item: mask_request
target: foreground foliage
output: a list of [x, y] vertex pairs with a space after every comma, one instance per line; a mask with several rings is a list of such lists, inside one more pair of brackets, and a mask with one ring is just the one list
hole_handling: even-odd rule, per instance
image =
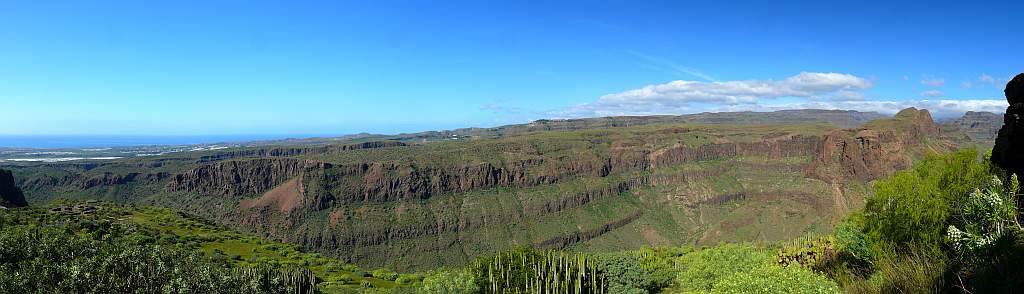
[[[847, 246], [840, 246], [835, 258], [821, 269], [841, 284], [849, 292], [918, 293], [953, 292], [988, 293], [1014, 293], [1024, 289], [1024, 272], [1019, 265], [1024, 261], [1024, 236], [1021, 232], [1017, 203], [1021, 200], [1015, 174], [1008, 176], [990, 164], [987, 157], [980, 161], [978, 151], [968, 149], [949, 154], [933, 155], [920, 162], [911, 170], [900, 172], [887, 179], [876, 181], [874, 195], [869, 199], [864, 211], [851, 216], [847, 222], [853, 226], [837, 227], [833, 235], [838, 239], [854, 240]], [[864, 240], [857, 238], [858, 231], [863, 232]]]
[[318, 279], [306, 268], [268, 265], [241, 267], [232, 267], [194, 251], [183, 250], [178, 246], [158, 243], [142, 228], [117, 224], [114, 219], [107, 217], [85, 218], [72, 217], [66, 218], [35, 214], [27, 217], [24, 211], [3, 211], [0, 217], [0, 273], [0, 293], [22, 293], [31, 292], [54, 293], [317, 293]]

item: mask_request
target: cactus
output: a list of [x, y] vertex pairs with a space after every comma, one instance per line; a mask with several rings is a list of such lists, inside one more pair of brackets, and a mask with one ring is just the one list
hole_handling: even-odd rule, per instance
[[530, 249], [517, 249], [479, 259], [474, 266], [474, 270], [482, 287], [488, 293], [500, 293], [504, 294], [521, 293], [571, 293], [575, 294], [590, 293], [605, 293], [605, 279], [593, 258], [581, 253], [569, 254], [557, 251], [537, 251]]

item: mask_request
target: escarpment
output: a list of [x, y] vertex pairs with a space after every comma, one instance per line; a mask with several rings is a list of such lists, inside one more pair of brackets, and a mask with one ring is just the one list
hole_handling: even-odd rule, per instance
[[653, 152], [650, 156], [651, 167], [664, 167], [688, 162], [714, 160], [737, 156], [765, 156], [771, 158], [776, 158], [798, 156], [810, 156], [820, 153], [820, 138], [816, 136], [802, 136], [798, 135], [781, 139], [770, 139], [758, 142], [724, 143], [716, 143], [693, 147], [678, 144], [674, 146]]
[[258, 159], [226, 161], [201, 166], [173, 176], [164, 189], [169, 192], [190, 192], [208, 195], [239, 196], [260, 194], [279, 184], [299, 175], [305, 170], [312, 167], [321, 168], [327, 168], [331, 164], [292, 159], [266, 158]]
[[814, 177], [831, 181], [852, 179], [861, 180], [873, 180], [910, 166], [913, 160], [908, 153], [914, 149], [924, 147], [929, 141], [939, 139], [939, 129], [928, 111], [909, 108], [899, 112], [893, 119], [878, 122], [878, 124], [859, 129], [835, 130], [828, 133], [821, 142], [821, 150], [808, 173]]
[[[911, 159], [904, 154], [907, 147], [938, 136], [938, 129], [927, 110], [906, 109], [893, 119], [894, 125], [850, 130], [833, 130], [822, 136], [782, 133], [765, 135], [760, 141], [714, 142], [699, 145], [687, 144], [685, 139], [694, 129], [669, 128], [654, 131], [669, 138], [677, 137], [676, 143], [666, 147], [651, 147], [641, 141], [614, 141], [606, 143], [589, 143], [593, 149], [608, 143], [606, 151], [569, 154], [552, 157], [544, 156], [526, 159], [464, 164], [426, 164], [411, 162], [369, 162], [345, 164], [316, 163], [286, 158], [262, 158], [250, 160], [231, 160], [206, 164], [172, 177], [166, 191], [229, 196], [256, 195], [297, 176], [304, 195], [315, 198], [313, 208], [322, 209], [336, 203], [390, 202], [411, 199], [426, 199], [438, 195], [469, 192], [496, 187], [529, 187], [559, 183], [570, 179], [590, 177], [604, 177], [617, 172], [652, 170], [683, 164], [746, 156], [754, 156], [772, 159], [795, 157], [810, 157], [816, 159], [807, 172], [817, 178], [870, 180], [884, 175], [891, 171], [909, 166]], [[627, 190], [613, 187], [603, 191], [594, 191], [529, 209], [538, 212], [555, 210]], [[649, 185], [648, 179], [641, 179], [638, 185]], [[519, 151], [512, 147], [505, 152]]]
[[21, 185], [27, 189], [40, 190], [56, 187], [73, 187], [81, 189], [88, 189], [96, 187], [106, 187], [140, 182], [147, 183], [158, 183], [170, 177], [170, 174], [166, 172], [142, 173], [135, 172], [119, 173], [104, 172], [99, 174], [65, 173], [58, 175], [41, 175], [28, 178], [23, 181]]
[[355, 144], [335, 145], [329, 145], [306, 147], [287, 147], [265, 148], [257, 148], [225, 152], [220, 152], [210, 155], [201, 156], [197, 161], [201, 163], [206, 162], [224, 160], [245, 157], [282, 157], [304, 155], [310, 155], [325, 154], [356, 150], [408, 146], [405, 143], [396, 141], [373, 141]]

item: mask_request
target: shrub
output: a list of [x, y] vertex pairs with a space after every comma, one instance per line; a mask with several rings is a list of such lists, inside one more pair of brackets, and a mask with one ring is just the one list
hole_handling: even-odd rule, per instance
[[726, 277], [745, 271], [773, 264], [773, 254], [765, 250], [755, 248], [749, 245], [735, 244], [726, 244], [697, 251], [680, 257], [677, 261], [681, 268], [676, 280], [677, 286], [688, 291], [711, 291], [716, 282]]
[[339, 275], [334, 278], [335, 281], [347, 284], [352, 282], [356, 279], [351, 275], [347, 274], [341, 274], [343, 275]]
[[471, 273], [464, 271], [445, 271], [437, 271], [429, 273], [423, 278], [422, 286], [417, 292], [424, 294], [468, 294], [479, 293], [480, 289]]
[[1016, 194], [1019, 190], [1019, 183], [1015, 174], [1006, 186], [995, 175], [984, 189], [976, 189], [963, 201], [959, 202], [955, 219], [961, 228], [950, 224], [947, 230], [947, 236], [958, 257], [968, 263], [974, 263], [986, 259], [991, 253], [993, 243], [1014, 228], [1019, 229], [1020, 225], [1017, 220]]
[[944, 234], [949, 217], [953, 211], [952, 204], [966, 197], [969, 192], [987, 181], [990, 176], [988, 164], [977, 161], [978, 155], [977, 150], [967, 149], [955, 153], [938, 156], [930, 156], [920, 162], [911, 170], [899, 172], [890, 178], [877, 181], [875, 185], [875, 194], [868, 199], [865, 209], [865, 230], [873, 245], [875, 253], [893, 252], [898, 253], [914, 250], [927, 250], [937, 253], [944, 238]]
[[352, 272], [358, 272], [363, 270], [358, 266], [353, 264], [343, 264], [345, 265], [341, 265], [340, 267], [343, 271]]
[[876, 262], [875, 282], [882, 293], [939, 293], [944, 292], [944, 275], [946, 271], [945, 259], [930, 252], [926, 251], [911, 250], [902, 254], [896, 255], [889, 255]]
[[372, 276], [381, 279], [386, 280], [393, 281], [398, 278], [398, 274], [397, 273], [393, 271], [388, 269], [380, 268], [381, 269], [377, 269], [372, 272]]
[[395, 280], [396, 283], [400, 285], [411, 285], [417, 281], [418, 280], [417, 276], [413, 275], [405, 274], [400, 274]]
[[598, 260], [600, 268], [608, 279], [608, 293], [656, 293], [670, 284], [675, 274], [671, 259], [659, 257], [653, 249], [640, 249], [642, 250], [611, 253], [599, 256]]
[[786, 266], [771, 265], [758, 267], [750, 271], [738, 273], [724, 278], [716, 282], [713, 287], [715, 293], [839, 293], [839, 287], [835, 282], [823, 276], [817, 274], [798, 265]]
[[871, 251], [866, 234], [864, 232], [863, 218], [859, 215], [853, 215], [837, 224], [833, 232], [837, 252], [841, 258], [855, 263], [864, 264], [869, 263], [872, 259]]

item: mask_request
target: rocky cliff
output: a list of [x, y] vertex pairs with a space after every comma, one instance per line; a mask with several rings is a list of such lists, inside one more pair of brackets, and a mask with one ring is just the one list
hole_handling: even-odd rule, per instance
[[301, 174], [305, 170], [313, 168], [320, 169], [331, 167], [325, 163], [283, 158], [258, 158], [260, 159], [237, 160], [225, 161], [202, 165], [198, 167], [173, 176], [164, 189], [169, 192], [186, 192], [208, 195], [241, 196], [246, 195], [257, 195], [267, 191], [273, 187]]
[[993, 144], [1000, 128], [1003, 126], [1003, 117], [998, 114], [987, 112], [981, 112], [967, 111], [965, 115], [951, 122], [956, 126], [974, 141], [981, 143]]
[[827, 134], [819, 144], [821, 151], [808, 171], [811, 176], [833, 182], [851, 179], [862, 180], [873, 180], [887, 175], [894, 171], [910, 167], [913, 158], [908, 153], [913, 148], [921, 148], [930, 140], [939, 139], [939, 128], [932, 118], [928, 110], [909, 108], [901, 111], [893, 119], [877, 121], [863, 128], [853, 129], [835, 130]]
[[1008, 82], [1004, 91], [1006, 97], [1009, 105], [1004, 116], [1003, 125], [999, 131], [992, 154], [992, 162], [1011, 173], [1020, 175], [1024, 175], [1024, 140], [1024, 73], [1020, 73]]
[[12, 172], [8, 170], [0, 169], [0, 207], [22, 207], [28, 205], [26, 200], [20, 188], [16, 187]]
[[197, 162], [206, 162], [231, 159], [245, 157], [282, 157], [304, 155], [310, 155], [336, 153], [340, 152], [356, 150], [408, 146], [404, 143], [395, 141], [372, 141], [368, 142], [354, 144], [334, 145], [313, 146], [305, 147], [284, 147], [262, 148], [255, 148], [224, 152], [220, 152], [210, 155], [201, 156]]

